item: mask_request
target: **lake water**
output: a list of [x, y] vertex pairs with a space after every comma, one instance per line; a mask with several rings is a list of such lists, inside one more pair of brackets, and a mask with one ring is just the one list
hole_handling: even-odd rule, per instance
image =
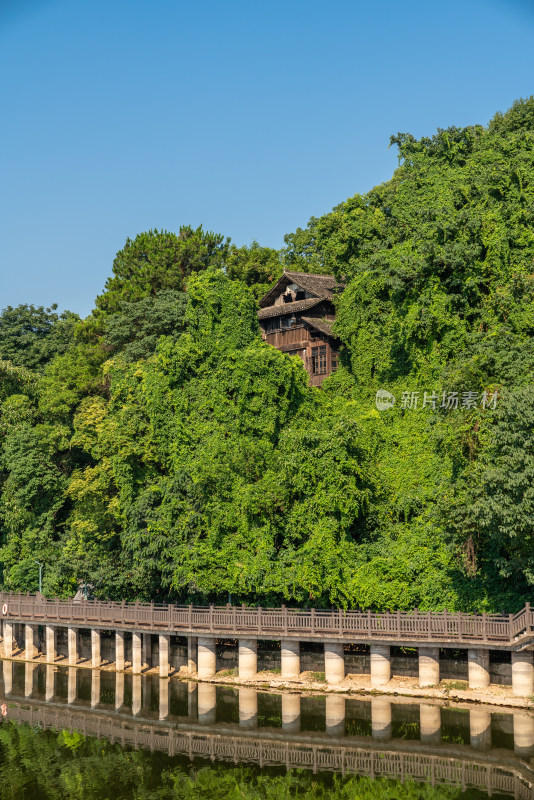
[[403, 698], [268, 693], [171, 679], [2, 661], [0, 696], [5, 714], [0, 725], [0, 797], [4, 800], [172, 800], [243, 800], [438, 800], [500, 798], [534, 799], [534, 717], [521, 713], [491, 713], [481, 705], [469, 708], [413, 702]]

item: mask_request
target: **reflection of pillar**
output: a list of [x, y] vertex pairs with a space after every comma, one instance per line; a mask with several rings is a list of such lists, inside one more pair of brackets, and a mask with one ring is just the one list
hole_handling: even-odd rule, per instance
[[330, 694], [326, 696], [326, 734], [333, 736], [343, 736], [345, 732], [345, 698], [335, 694]]
[[55, 684], [55, 674], [54, 667], [48, 664], [46, 667], [45, 700], [49, 701], [53, 700], [55, 689], [54, 682]]
[[91, 677], [91, 707], [93, 708], [97, 707], [100, 701], [101, 678], [101, 674], [100, 670], [92, 670]]
[[57, 657], [56, 638], [56, 627], [47, 625], [45, 628], [45, 637], [46, 659], [47, 663], [53, 663]]
[[238, 673], [240, 679], [252, 680], [256, 678], [257, 672], [257, 640], [253, 639], [239, 639], [238, 646]]
[[116, 631], [115, 636], [115, 669], [118, 671], [124, 671], [125, 667], [125, 644], [124, 631]]
[[31, 697], [33, 690], [34, 665], [30, 663], [26, 662], [25, 667], [25, 697]]
[[489, 661], [489, 651], [477, 649], [468, 649], [468, 666], [469, 688], [476, 689], [487, 688], [490, 684]]
[[168, 678], [170, 666], [169, 660], [170, 642], [170, 635], [160, 634], [159, 637], [159, 672], [160, 678]]
[[215, 639], [203, 637], [198, 637], [198, 677], [201, 679], [208, 679], [214, 677], [216, 670], [216, 643]]
[[192, 675], [197, 673], [197, 637], [193, 636], [187, 636], [188, 656], [188, 674]]
[[159, 719], [163, 720], [167, 718], [169, 714], [169, 679], [167, 678], [159, 681]]
[[441, 739], [441, 711], [439, 705], [424, 704], [420, 704], [420, 734], [421, 742], [425, 744], [431, 744], [435, 745], [440, 743]]
[[384, 686], [390, 681], [391, 675], [391, 670], [390, 647], [382, 645], [370, 645], [370, 652], [371, 680], [371, 687], [375, 688]]
[[121, 709], [124, 704], [124, 691], [125, 677], [123, 672], [116, 672], [115, 681], [115, 709], [117, 710]]
[[150, 668], [152, 663], [151, 658], [151, 647], [152, 641], [151, 634], [147, 633], [142, 633], [142, 668], [145, 669]]
[[4, 656], [11, 659], [13, 651], [13, 623], [4, 622], [4, 643]]
[[2, 664], [3, 670], [4, 692], [6, 695], [12, 693], [13, 675], [13, 665], [11, 661], [3, 661]]
[[68, 667], [68, 703], [71, 704], [75, 702], [77, 693], [77, 670], [73, 667]]
[[534, 717], [521, 714], [514, 714], [513, 718], [514, 750], [517, 756], [527, 758], [531, 758], [534, 754]]
[[137, 632], [132, 632], [132, 674], [140, 674], [142, 667], [142, 634]]
[[325, 676], [327, 683], [332, 684], [340, 683], [345, 677], [344, 645], [336, 642], [328, 642], [324, 644]]
[[32, 661], [38, 653], [37, 642], [37, 625], [25, 624], [25, 657], [27, 661]]
[[300, 727], [301, 699], [299, 694], [287, 693], [282, 693], [282, 729], [291, 732], [300, 732]]
[[[213, 724], [216, 720], [216, 687], [214, 684], [198, 683], [198, 719], [199, 723], [208, 724]], [[200, 649], [200, 639], [199, 641], [199, 651]]]
[[438, 686], [440, 679], [439, 647], [419, 647], [419, 687]]
[[300, 641], [284, 639], [281, 642], [281, 674], [282, 678], [298, 678], [300, 675]]
[[188, 716], [191, 720], [195, 718], [196, 708], [197, 688], [197, 684], [193, 682], [188, 682]]
[[511, 657], [512, 665], [512, 686], [514, 696], [528, 697], [534, 695], [534, 653], [531, 651], [524, 651], [520, 653], [512, 653]]
[[132, 714], [135, 716], [139, 714], [141, 710], [142, 704], [142, 679], [140, 674], [134, 674], [132, 677]]
[[491, 713], [485, 709], [474, 707], [470, 709], [470, 742], [472, 747], [482, 750], [491, 749]]
[[241, 687], [239, 690], [239, 722], [240, 726], [248, 728], [255, 728], [258, 724], [258, 700], [256, 690], [248, 687]]
[[93, 669], [99, 668], [101, 665], [101, 633], [99, 629], [91, 629], [91, 642], [92, 664]]
[[72, 627], [68, 627], [68, 661], [70, 666], [75, 666], [78, 661], [78, 633], [77, 629]]
[[391, 738], [392, 716], [392, 711], [391, 702], [385, 697], [372, 697], [371, 703], [372, 737], [379, 741], [387, 741]]

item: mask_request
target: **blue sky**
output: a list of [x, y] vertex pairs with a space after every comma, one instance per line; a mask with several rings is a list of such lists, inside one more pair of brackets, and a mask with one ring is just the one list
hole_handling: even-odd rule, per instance
[[153, 227], [177, 230], [181, 224], [199, 225], [229, 235], [236, 244], [258, 242], [280, 248], [284, 235], [352, 195], [388, 179], [396, 165], [395, 147], [388, 151], [389, 135], [401, 131], [430, 136], [439, 127], [487, 122], [497, 110], [505, 111], [516, 98], [534, 94], [534, 2], [527, 0], [451, 0], [447, 3], [416, 2], [291, 2], [183, 2], [179, 0], [0, 0], [1, 169], [0, 190], [0, 308], [10, 304], [58, 305], [87, 315], [111, 271], [114, 255], [128, 237]]

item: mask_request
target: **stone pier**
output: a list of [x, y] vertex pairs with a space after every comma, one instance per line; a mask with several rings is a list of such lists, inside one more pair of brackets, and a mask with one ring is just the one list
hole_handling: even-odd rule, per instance
[[289, 693], [283, 693], [281, 698], [282, 708], [282, 730], [290, 732], [300, 732], [301, 699], [299, 694]]
[[198, 639], [198, 675], [199, 679], [209, 679], [214, 677], [216, 673], [216, 642], [214, 638], [200, 637]]
[[68, 667], [68, 673], [67, 700], [70, 705], [75, 702], [77, 695], [77, 669], [74, 667]]
[[328, 684], [336, 684], [342, 682], [345, 677], [345, 669], [344, 648], [343, 644], [332, 642], [324, 643], [325, 677]]
[[420, 736], [422, 744], [438, 745], [441, 740], [441, 710], [439, 705], [435, 705], [420, 703]]
[[45, 699], [48, 701], [52, 701], [54, 697], [55, 691], [55, 674], [54, 667], [48, 663], [46, 667], [45, 688]]
[[13, 654], [13, 641], [14, 637], [13, 632], [13, 623], [5, 621], [3, 625], [3, 634], [4, 656], [7, 658], [11, 658]]
[[513, 651], [511, 655], [512, 669], [512, 687], [514, 696], [527, 697], [534, 695], [534, 653], [530, 650], [517, 653]]
[[163, 720], [167, 718], [169, 714], [169, 679], [167, 678], [159, 681], [159, 719]]
[[419, 685], [421, 688], [439, 685], [440, 677], [439, 648], [435, 647], [419, 647]]
[[119, 710], [123, 707], [124, 703], [125, 683], [125, 677], [123, 672], [117, 672], [115, 682], [115, 709]]
[[377, 688], [385, 686], [391, 680], [391, 670], [390, 647], [382, 645], [371, 645], [370, 650], [371, 678], [371, 688]]
[[470, 689], [480, 689], [487, 688], [490, 684], [489, 659], [489, 651], [470, 648], [468, 651], [468, 677]]
[[371, 713], [372, 735], [375, 740], [384, 742], [391, 740], [392, 722], [392, 710], [391, 701], [384, 697], [373, 697], [371, 701]]
[[45, 638], [46, 660], [49, 663], [54, 663], [57, 657], [56, 630], [55, 626], [50, 626], [46, 625], [45, 628]]
[[101, 634], [100, 630], [92, 628], [91, 631], [91, 664], [93, 669], [100, 668], [101, 664]]
[[470, 718], [470, 741], [473, 748], [483, 750], [491, 749], [491, 713], [483, 708], [471, 708], [469, 712]]
[[37, 625], [25, 624], [25, 658], [27, 661], [31, 661], [38, 655], [37, 638]]
[[68, 627], [68, 658], [69, 666], [75, 666], [78, 662], [79, 655], [78, 648], [78, 632], [77, 628], [72, 627]]
[[534, 754], [534, 716], [519, 714], [514, 714], [513, 719], [514, 750], [518, 757], [531, 759]]
[[159, 650], [159, 674], [160, 678], [167, 679], [170, 671], [170, 635], [160, 634], [158, 638]]
[[95, 708], [99, 705], [100, 701], [101, 681], [101, 671], [98, 669], [93, 669], [91, 675], [91, 708]]
[[326, 698], [325, 722], [326, 728], [326, 733], [331, 736], [343, 736], [345, 732], [345, 698], [337, 694], [329, 694]]
[[197, 673], [197, 655], [198, 641], [196, 636], [187, 636], [188, 657], [187, 670], [189, 675], [193, 675]]
[[[213, 684], [198, 683], [197, 706], [198, 722], [202, 724], [213, 724], [216, 720], [216, 686]], [[199, 641], [199, 653], [200, 651], [200, 639]]]
[[25, 670], [25, 697], [30, 697], [33, 693], [33, 683], [35, 666], [31, 663], [27, 662], [24, 666]]
[[138, 632], [132, 632], [132, 673], [136, 675], [141, 673], [142, 669], [142, 634]]
[[[132, 715], [136, 716], [140, 714], [142, 707], [142, 677], [140, 673], [132, 675]], [[140, 648], [141, 648], [141, 643], [139, 644]]]
[[281, 674], [282, 678], [292, 679], [300, 677], [300, 644], [299, 640], [281, 639]]
[[13, 678], [13, 665], [11, 661], [2, 661], [2, 667], [3, 675], [4, 689], [6, 696], [12, 692]]
[[247, 680], [252, 680], [256, 678], [257, 672], [257, 639], [240, 639], [238, 647], [238, 668], [239, 678]]

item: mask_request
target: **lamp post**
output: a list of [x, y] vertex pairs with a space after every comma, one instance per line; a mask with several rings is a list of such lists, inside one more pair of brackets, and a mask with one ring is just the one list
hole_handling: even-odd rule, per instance
[[42, 570], [44, 565], [36, 560], [35, 559], [35, 563], [38, 564], [39, 568], [39, 593], [42, 594]]

